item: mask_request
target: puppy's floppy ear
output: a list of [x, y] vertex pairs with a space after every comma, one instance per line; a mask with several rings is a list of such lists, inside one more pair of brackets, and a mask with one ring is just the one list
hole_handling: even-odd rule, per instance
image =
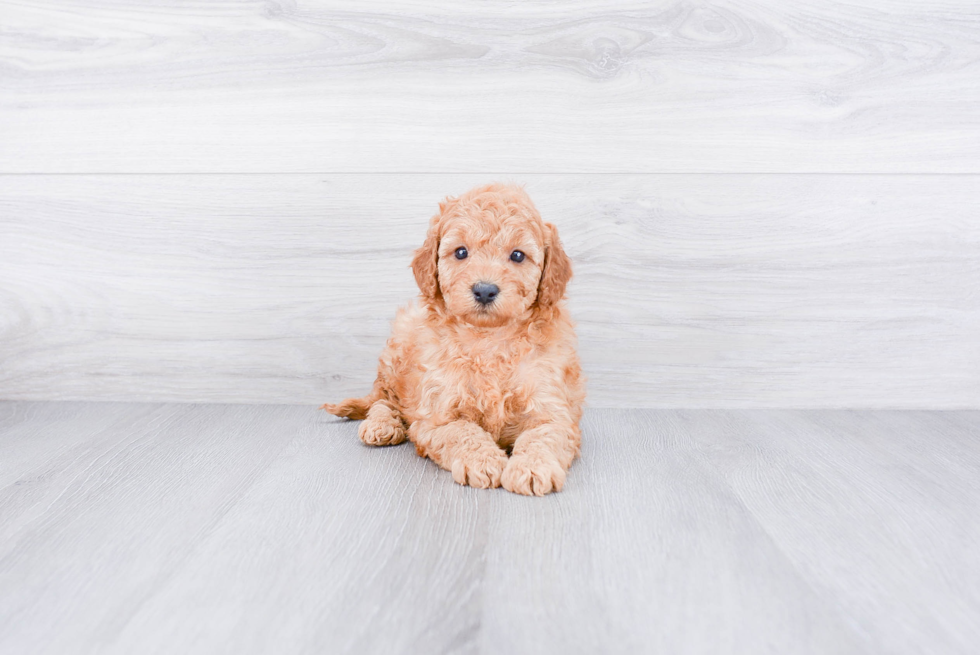
[[411, 266], [418, 286], [423, 296], [431, 301], [437, 298], [440, 292], [438, 281], [438, 252], [442, 219], [448, 209], [455, 205], [455, 199], [448, 199], [440, 203], [440, 213], [431, 219], [429, 228], [423, 245], [415, 251]]
[[553, 305], [563, 298], [566, 286], [572, 275], [571, 262], [564, 251], [559, 240], [556, 227], [550, 223], [545, 223], [546, 235], [546, 240], [544, 264], [538, 289], [537, 304], [544, 307]]
[[438, 263], [439, 231], [439, 223], [437, 216], [431, 223], [423, 245], [415, 251], [411, 266], [418, 286], [423, 296], [430, 300], [434, 300], [439, 292], [437, 267]]

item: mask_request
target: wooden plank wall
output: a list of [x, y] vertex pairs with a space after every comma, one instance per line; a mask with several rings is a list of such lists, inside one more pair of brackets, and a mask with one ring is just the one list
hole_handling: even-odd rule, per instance
[[980, 408], [980, 7], [974, 2], [626, 2], [377, 2], [357, 6], [326, 2], [151, 2], [34, 0], [0, 2], [0, 398], [312, 403], [365, 391], [393, 311], [416, 292], [406, 264], [440, 198], [495, 179], [525, 183], [545, 217], [557, 224], [577, 268], [570, 294], [593, 406]]

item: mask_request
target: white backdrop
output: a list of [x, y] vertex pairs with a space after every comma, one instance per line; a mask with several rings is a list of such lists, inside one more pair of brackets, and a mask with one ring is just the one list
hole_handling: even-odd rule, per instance
[[980, 408], [980, 9], [972, 2], [817, 2], [621, 3], [590, 2], [454, 3], [451, 14], [433, 2], [374, 2], [355, 12], [324, 2], [89, 3], [54, 0], [2, 6], [0, 113], [0, 398], [316, 403], [366, 391], [394, 309], [416, 293], [407, 265], [440, 198], [492, 180], [525, 182], [546, 219], [556, 223], [576, 266], [569, 299], [577, 321], [592, 406]]

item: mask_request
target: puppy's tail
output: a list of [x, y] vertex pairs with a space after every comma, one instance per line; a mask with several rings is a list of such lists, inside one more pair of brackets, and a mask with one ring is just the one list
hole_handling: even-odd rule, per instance
[[370, 394], [362, 398], [350, 398], [336, 404], [323, 404], [319, 408], [337, 416], [357, 420], [363, 420], [367, 415], [369, 408], [378, 400], [382, 398], [382, 394], [377, 384]]

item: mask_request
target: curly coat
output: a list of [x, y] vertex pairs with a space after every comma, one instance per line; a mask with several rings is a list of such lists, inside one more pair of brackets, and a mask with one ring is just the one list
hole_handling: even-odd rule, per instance
[[[369, 395], [321, 407], [338, 416], [364, 420], [358, 432], [362, 442], [372, 445], [398, 444], [410, 438], [419, 453], [451, 472], [456, 482], [482, 488], [502, 486], [512, 492], [539, 496], [562, 488], [569, 467], [580, 452], [580, 421], [585, 393], [572, 322], [562, 299], [572, 271], [554, 225], [544, 222], [522, 187], [492, 184], [443, 201], [431, 221], [424, 244], [415, 252], [412, 268], [421, 293], [421, 303], [399, 310], [379, 364], [377, 379]], [[497, 285], [499, 292], [488, 305], [478, 301], [474, 287], [477, 283]]]

